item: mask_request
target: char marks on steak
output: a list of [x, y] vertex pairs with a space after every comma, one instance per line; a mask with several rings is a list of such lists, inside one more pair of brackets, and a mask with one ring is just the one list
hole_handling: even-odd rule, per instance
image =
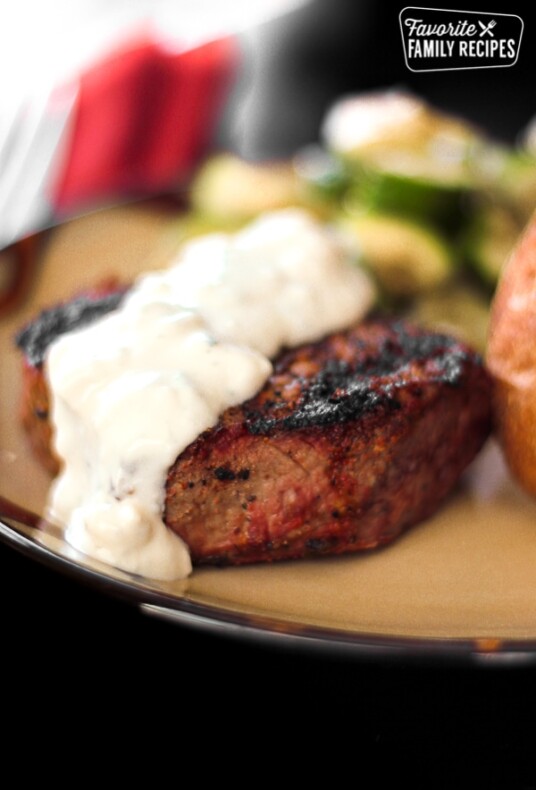
[[[167, 476], [164, 517], [168, 526], [186, 540], [194, 563], [237, 564], [352, 552], [387, 544], [409, 527], [433, 514], [451, 491], [491, 431], [490, 381], [479, 356], [452, 338], [419, 329], [403, 322], [377, 319], [281, 354], [274, 363], [274, 372], [259, 393], [244, 404], [225, 411], [215, 427], [203, 433], [176, 459]], [[18, 340], [24, 350], [24, 337], [29, 338], [41, 354], [33, 357], [26, 348], [25, 385], [22, 402], [23, 421], [38, 455], [53, 473], [59, 467], [51, 449], [47, 390], [41, 358], [51, 337], [27, 331]], [[46, 326], [64, 327], [47, 312]], [[108, 298], [101, 294], [88, 297], [95, 304]]]
[[126, 288], [120, 287], [115, 279], [108, 279], [95, 288], [68, 301], [42, 311], [38, 316], [19, 331], [15, 339], [16, 344], [24, 354], [23, 383], [23, 391], [20, 406], [20, 418], [29, 438], [34, 453], [52, 475], [59, 473], [60, 464], [52, 448], [52, 427], [49, 417], [49, 393], [43, 366], [47, 349], [53, 341], [66, 332], [86, 326], [115, 309], [119, 306], [126, 292]]
[[407, 528], [431, 515], [454, 487], [465, 468], [476, 455], [490, 431], [490, 382], [478, 356], [452, 338], [419, 330], [404, 323], [375, 320], [280, 355], [275, 364], [274, 373], [258, 395], [242, 405], [227, 410], [214, 428], [205, 432], [183, 452], [167, 474], [165, 521], [188, 543], [194, 563], [245, 563], [358, 551], [388, 543]]

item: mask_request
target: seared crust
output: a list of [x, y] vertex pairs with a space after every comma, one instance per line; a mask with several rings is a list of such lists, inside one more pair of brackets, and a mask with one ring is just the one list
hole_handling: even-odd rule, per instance
[[236, 564], [358, 551], [389, 543], [404, 530], [432, 514], [457, 483], [460, 475], [481, 447], [490, 430], [490, 381], [477, 356], [449, 337], [427, 333], [398, 322], [373, 321], [280, 356], [271, 379], [254, 399], [225, 413], [216, 427], [204, 433], [179, 457], [169, 472], [166, 489], [165, 522], [188, 543], [194, 563]]
[[52, 448], [53, 431], [49, 413], [50, 405], [49, 392], [42, 364], [35, 366], [25, 359], [23, 370], [23, 387], [20, 405], [20, 419], [29, 439], [34, 454], [47, 470], [54, 476], [59, 472], [60, 463]]
[[46, 352], [50, 344], [58, 337], [66, 332], [85, 326], [114, 309], [119, 305], [126, 291], [125, 287], [121, 287], [115, 279], [110, 278], [89, 291], [69, 301], [44, 310], [32, 321], [21, 329], [15, 339], [17, 346], [24, 352], [23, 379], [23, 387], [20, 405], [20, 418], [28, 436], [34, 453], [52, 475], [59, 473], [60, 463], [52, 448], [52, 427], [49, 417], [50, 402], [44, 367]]
[[[407, 528], [431, 515], [448, 495], [485, 440], [490, 430], [490, 381], [478, 355], [451, 338], [427, 332], [398, 321], [375, 320], [280, 355], [274, 364], [274, 373], [254, 399], [226, 411], [214, 428], [204, 433], [179, 456], [167, 475], [164, 521], [188, 543], [194, 563], [236, 564], [358, 551], [389, 543]], [[53, 474], [59, 469], [51, 447], [51, 427], [48, 419], [49, 397], [41, 359], [35, 364], [25, 359], [22, 418], [37, 455]]]

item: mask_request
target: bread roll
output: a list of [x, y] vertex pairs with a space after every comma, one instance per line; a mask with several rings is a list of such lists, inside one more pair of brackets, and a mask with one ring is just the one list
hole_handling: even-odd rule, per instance
[[494, 408], [496, 428], [507, 461], [512, 471], [524, 488], [536, 496], [536, 214], [534, 214], [528, 226], [504, 267], [492, 305], [487, 351], [487, 365], [494, 379]]

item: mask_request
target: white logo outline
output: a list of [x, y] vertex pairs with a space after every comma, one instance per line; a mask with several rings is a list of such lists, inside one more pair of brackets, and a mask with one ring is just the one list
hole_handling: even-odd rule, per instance
[[[524, 21], [519, 15], [494, 12], [469, 11], [465, 10], [424, 7], [406, 6], [399, 13], [399, 22], [403, 48], [405, 64], [409, 71], [413, 73], [426, 73], [442, 71], [454, 71], [484, 69], [499, 68], [508, 68], [514, 66], [518, 61], [524, 29]], [[446, 13], [469, 14], [473, 14], [481, 17], [485, 16], [514, 18], [519, 20], [521, 24], [515, 60], [511, 63], [506, 64], [478, 65], [455, 67], [448, 67], [424, 69], [419, 69], [413, 68], [409, 65], [406, 48], [406, 42], [404, 36], [403, 21], [402, 16], [405, 11], [436, 11]], [[493, 36], [487, 29], [482, 32], [489, 32]]]

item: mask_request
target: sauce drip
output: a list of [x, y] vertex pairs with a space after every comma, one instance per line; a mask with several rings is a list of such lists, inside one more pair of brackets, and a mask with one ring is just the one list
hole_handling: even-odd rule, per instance
[[188, 550], [180, 538], [166, 527], [162, 519], [166, 474], [178, 455], [205, 430], [214, 426], [223, 412], [255, 395], [272, 372], [271, 359], [283, 348], [313, 341], [359, 321], [371, 307], [375, 294], [368, 276], [353, 263], [338, 239], [306, 213], [296, 209], [265, 215], [235, 235], [215, 234], [189, 243], [169, 268], [141, 276], [116, 310], [87, 326], [61, 335], [47, 351], [46, 369], [51, 393], [56, 451], [65, 464], [51, 491], [48, 517], [64, 526], [66, 541], [82, 552], [136, 574], [167, 580], [186, 577], [192, 569]]

